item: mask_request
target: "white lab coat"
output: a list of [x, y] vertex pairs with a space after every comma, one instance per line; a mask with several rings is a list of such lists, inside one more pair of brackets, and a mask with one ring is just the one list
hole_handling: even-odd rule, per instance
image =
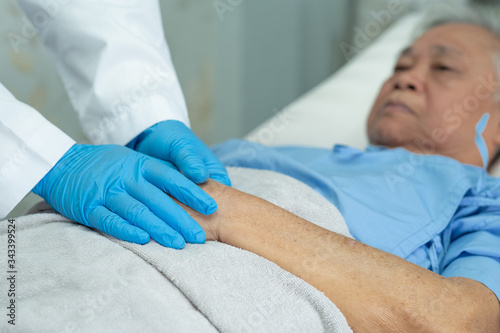
[[[124, 145], [140, 133], [157, 122], [170, 119], [182, 121], [189, 127], [186, 104], [173, 66], [164, 36], [158, 0], [19, 0], [19, 4], [32, 24], [39, 38], [52, 54], [57, 68], [85, 133], [93, 144], [110, 143]], [[15, 99], [4, 87], [0, 85], [0, 218], [5, 217], [56, 163], [73, 144], [73, 140], [41, 116], [37, 111]]]

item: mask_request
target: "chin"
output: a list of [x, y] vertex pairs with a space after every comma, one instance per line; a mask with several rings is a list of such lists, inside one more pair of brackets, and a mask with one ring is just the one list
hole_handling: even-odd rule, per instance
[[400, 128], [393, 128], [389, 126], [386, 126], [377, 128], [368, 131], [368, 135], [369, 141], [372, 145], [383, 146], [390, 148], [402, 147], [407, 145], [410, 142], [412, 142], [412, 138], [408, 136], [408, 132], [404, 132], [404, 130]]

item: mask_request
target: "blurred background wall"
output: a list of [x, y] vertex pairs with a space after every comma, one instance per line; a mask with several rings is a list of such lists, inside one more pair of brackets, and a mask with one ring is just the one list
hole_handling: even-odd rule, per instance
[[349, 0], [231, 0], [208, 1], [204, 0], [172, 0], [161, 2], [166, 36], [188, 105], [194, 131], [209, 145], [234, 137], [241, 137], [265, 120], [277, 110], [282, 108], [320, 82], [342, 65], [344, 61], [336, 45], [348, 37], [348, 19], [353, 16], [353, 3]]
[[[185, 95], [194, 132], [209, 145], [231, 138], [242, 137], [262, 122], [328, 77], [377, 37], [372, 37], [360, 45], [358, 33], [375, 28], [377, 35], [401, 16], [436, 0], [160, 0], [165, 33], [182, 88]], [[35, 36], [15, 52], [6, 35], [11, 32], [20, 35], [26, 21], [15, 0], [2, 0], [0, 4], [0, 44], [0, 80], [19, 100], [32, 106], [80, 143], [88, 142], [81, 132], [74, 112], [51, 60]], [[21, 215], [37, 198], [31, 195], [8, 216]], [[395, 3], [400, 9], [397, 14], [383, 15]]]

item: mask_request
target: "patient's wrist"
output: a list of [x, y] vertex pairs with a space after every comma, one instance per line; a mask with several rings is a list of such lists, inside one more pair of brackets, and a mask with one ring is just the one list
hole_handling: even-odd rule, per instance
[[196, 216], [191, 215], [202, 227], [207, 234], [207, 240], [212, 240], [224, 242], [225, 235], [229, 228], [231, 223], [235, 223], [235, 214], [239, 211], [238, 207], [240, 206], [243, 199], [238, 199], [244, 193], [213, 180], [210, 179], [199, 186], [217, 202], [217, 212], [207, 216], [198, 213]]
[[210, 215], [204, 215], [183, 204], [174, 198], [171, 198], [178, 203], [205, 231], [207, 241], [221, 241], [220, 236], [220, 230], [223, 226], [223, 224], [229, 220], [230, 211], [234, 203], [228, 198], [232, 195], [228, 191], [234, 190], [229, 187], [210, 179], [206, 182], [199, 185], [201, 188], [217, 202], [217, 211]]
[[255, 224], [258, 219], [258, 215], [259, 208], [265, 209], [262, 205], [271, 204], [261, 199], [209, 179], [210, 180], [199, 186], [216, 201], [218, 206], [217, 210], [214, 214], [207, 216], [202, 215], [198, 213], [196, 216], [191, 215], [202, 227], [207, 232], [207, 240], [216, 240], [220, 242], [235, 246], [240, 246], [239, 237], [250, 237], [249, 233], [249, 229], [256, 227]]
[[241, 247], [253, 238], [258, 238], [257, 235], [264, 224], [268, 228], [274, 228], [270, 224], [268, 220], [271, 216], [277, 216], [276, 213], [282, 214], [282, 210], [268, 202], [252, 195], [240, 191], [210, 179], [199, 186], [217, 202], [218, 207], [216, 212], [210, 215], [204, 215], [182, 204], [180, 204], [190, 215], [204, 230], [207, 237], [207, 241], [213, 240], [235, 246]]

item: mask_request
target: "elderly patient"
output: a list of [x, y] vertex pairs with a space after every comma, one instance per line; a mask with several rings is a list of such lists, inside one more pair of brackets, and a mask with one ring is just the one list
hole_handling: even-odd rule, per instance
[[267, 148], [243, 141], [231, 141], [215, 148], [216, 154], [228, 165], [275, 170], [293, 176], [319, 191], [341, 211], [356, 241], [323, 229], [265, 201], [211, 181], [201, 187], [220, 204], [217, 213], [209, 217], [190, 211], [206, 232], [208, 238], [252, 251], [274, 262], [324, 292], [342, 311], [355, 332], [499, 332], [500, 325], [500, 180], [487, 175], [486, 168], [500, 145], [500, 103], [496, 95], [500, 39], [488, 26], [468, 21], [434, 21], [425, 32], [401, 53], [391, 77], [384, 83], [369, 115], [367, 129], [371, 145], [364, 151], [336, 145], [332, 150], [293, 147]]

